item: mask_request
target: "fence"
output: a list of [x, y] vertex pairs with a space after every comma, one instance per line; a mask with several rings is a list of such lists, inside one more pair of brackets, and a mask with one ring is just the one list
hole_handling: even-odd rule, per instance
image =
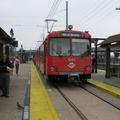
[[[112, 76], [116, 76], [120, 77], [120, 59], [111, 59], [110, 62], [110, 68], [111, 74]], [[98, 60], [97, 63], [97, 68], [99, 69], [106, 70], [106, 59], [100, 59], [102, 60]]]

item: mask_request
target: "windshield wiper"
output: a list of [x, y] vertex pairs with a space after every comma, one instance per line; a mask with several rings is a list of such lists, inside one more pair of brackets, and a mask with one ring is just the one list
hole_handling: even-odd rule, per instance
[[63, 57], [53, 48], [52, 49], [59, 57]]
[[83, 52], [80, 52], [82, 53], [78, 56], [82, 57], [85, 57], [85, 53]]
[[80, 57], [88, 57], [89, 55], [89, 51], [87, 49], [85, 52], [81, 52]]

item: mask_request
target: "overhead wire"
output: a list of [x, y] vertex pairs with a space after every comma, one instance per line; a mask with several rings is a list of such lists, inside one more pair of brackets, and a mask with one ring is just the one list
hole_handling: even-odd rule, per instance
[[[99, 13], [106, 8], [106, 5], [107, 7], [110, 3], [108, 0], [106, 4], [103, 4], [103, 6], [98, 8], [95, 12], [93, 12], [95, 13], [90, 16], [86, 18], [88, 19], [86, 19], [80, 23], [80, 27], [81, 26], [86, 24], [86, 22], [88, 22], [93, 19], [97, 14], [98, 16], [98, 12]], [[79, 26], [79, 25], [77, 25], [77, 29]], [[104, 3], [105, 3], [105, 2], [104, 1]]]
[[[87, 14], [84, 15], [84, 16], [81, 17], [81, 16], [79, 17], [76, 22], [74, 21], [74, 23], [73, 23], [75, 25], [78, 24], [79, 22], [84, 21], [84, 19], [88, 18], [89, 16], [91, 16], [92, 13], [94, 13], [98, 9], [100, 5], [101, 6], [105, 2], [105, 0], [102, 1], [102, 2], [100, 2], [100, 4], [97, 4], [98, 2], [97, 3], [95, 2], [95, 4], [92, 5], [96, 7], [93, 9], [93, 7], [90, 8], [91, 9], [91, 11], [89, 9], [88, 12], [86, 12]], [[78, 19], [81, 18], [81, 19]], [[97, 5], [96, 4], [97, 4]]]
[[61, 10], [55, 13], [54, 15], [58, 14], [66, 10], [67, 9], [62, 9], [64, 10]]
[[56, 6], [55, 11], [54, 9], [53, 16], [54, 16], [60, 4], [61, 0], [59, 0], [57, 5]]
[[[58, 8], [60, 4], [61, 0], [54, 0], [54, 1], [50, 10], [46, 18], [48, 19], [52, 19], [54, 16], [56, 12], [56, 11]], [[44, 34], [45, 36], [47, 26], [46, 23], [45, 23], [42, 30], [41, 34], [43, 35], [41, 35], [44, 39]], [[50, 23], [49, 22], [49, 24], [50, 24]]]
[[[92, 20], [96, 21], [92, 24], [88, 24], [90, 25], [86, 28], [89, 29], [91, 29], [92, 26], [92, 30], [93, 29], [102, 24], [103, 22], [104, 24], [104, 21], [108, 20], [117, 14], [113, 11], [115, 11], [115, 8], [114, 5], [115, 7], [118, 3], [119, 1], [120, 3], [120, 0], [119, 0], [114, 3], [116, 4], [112, 4], [105, 12], [104, 10], [104, 14], [95, 20], [95, 19]], [[111, 7], [114, 7], [113, 9], [110, 10], [112, 11], [109, 11]], [[107, 12], [108, 11], [110, 12]]]
[[[49, 19], [54, 10], [54, 8], [56, 5], [58, 0], [54, 0], [54, 1], [50, 10], [46, 18]], [[46, 24], [45, 22], [41, 32], [41, 36], [39, 37], [44, 37], [45, 31], [46, 33], [46, 27], [47, 29]]]
[[47, 17], [48, 19], [50, 17], [53, 12], [58, 1], [59, 0], [54, 0], [54, 1], [51, 8]]
[[[48, 19], [51, 15], [57, 2], [59, 0], [54, 0], [54, 1], [50, 10], [46, 18]], [[41, 33], [44, 34], [45, 34], [45, 33], [46, 29], [45, 31], [46, 27], [46, 23], [45, 23], [42, 29]]]
[[62, 0], [54, 0], [54, 2], [48, 15], [47, 18], [53, 18], [54, 15], [61, 1]]
[[115, 17], [113, 16], [118, 16], [118, 13], [115, 13], [113, 14], [102, 21], [97, 24], [91, 28], [89, 29], [92, 30], [98, 27], [107, 21], [111, 18]]
[[[49, 16], [51, 20], [53, 18], [58, 8], [61, 1], [62, 0], [58, 0], [56, 4], [55, 5], [54, 9], [50, 16]], [[51, 31], [54, 25], [55, 21], [49, 21], [49, 26], [52, 26], [50, 30]]]
[[[114, 9], [113, 7], [118, 3], [118, 0], [115, 4], [111, 3], [111, 6], [105, 8], [107, 8], [107, 9], [103, 11], [100, 12], [97, 17], [94, 17], [90, 19], [90, 20], [85, 23], [87, 24], [85, 24], [81, 27], [86, 28], [86, 25], [88, 30], [90, 27], [94, 27], [95, 24], [96, 26], [96, 24], [101, 22], [103, 20], [112, 15], [114, 13], [113, 8]], [[113, 9], [111, 9], [112, 7]], [[93, 21], [94, 21], [94, 22], [93, 23]]]

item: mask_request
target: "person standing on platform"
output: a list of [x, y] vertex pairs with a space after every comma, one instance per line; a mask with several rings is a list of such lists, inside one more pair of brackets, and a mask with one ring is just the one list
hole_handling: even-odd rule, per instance
[[19, 67], [20, 61], [18, 57], [19, 56], [16, 57], [14, 62], [15, 62], [16, 74], [18, 77]]
[[95, 72], [96, 60], [94, 56], [93, 55], [92, 64], [92, 73], [94, 73]]
[[9, 59], [11, 64], [11, 67], [14, 68], [14, 58], [13, 57], [9, 57], [11, 58]]
[[[11, 58], [9, 59], [11, 64], [11, 68], [14, 69], [14, 58], [13, 57], [9, 57]], [[9, 75], [13, 75], [13, 71], [9, 73], [11, 74]]]
[[10, 76], [9, 72], [12, 71], [11, 67], [11, 63], [10, 62], [7, 58], [6, 54], [3, 54], [2, 56], [2, 60], [0, 60], [0, 89], [2, 90], [2, 94], [1, 97], [4, 97], [8, 98], [9, 96], [9, 90], [10, 80]]

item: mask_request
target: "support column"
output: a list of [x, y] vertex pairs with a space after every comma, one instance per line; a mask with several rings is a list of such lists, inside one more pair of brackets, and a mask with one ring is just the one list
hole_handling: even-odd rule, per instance
[[3, 45], [4, 44], [0, 43], [0, 59], [2, 59], [3, 49]]
[[106, 51], [106, 72], [105, 76], [106, 78], [110, 78], [111, 77], [110, 72], [110, 48], [107, 48]]
[[95, 43], [95, 61], [96, 59], [95, 63], [96, 61], [95, 68], [95, 73], [97, 73], [97, 59], [98, 61], [97, 56], [97, 40]]
[[9, 47], [7, 45], [5, 48], [5, 52], [7, 56], [7, 59], [9, 59]]

